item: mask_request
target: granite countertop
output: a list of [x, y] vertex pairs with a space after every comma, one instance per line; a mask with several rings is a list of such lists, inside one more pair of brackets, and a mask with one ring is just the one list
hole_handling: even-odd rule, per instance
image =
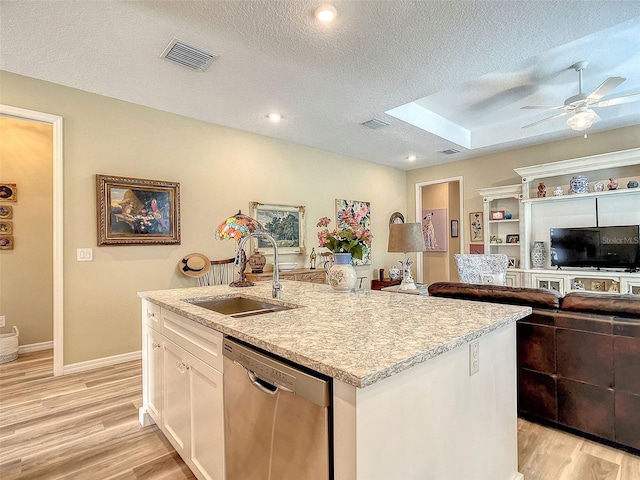
[[[279, 301], [271, 298], [271, 282], [259, 282], [255, 287], [233, 288], [226, 285], [140, 292], [138, 296], [199, 323], [354, 386], [362, 388], [446, 352], [524, 317], [532, 312], [530, 307], [475, 302], [438, 297], [406, 295], [376, 291], [362, 291], [355, 293], [334, 292], [328, 285], [289, 281], [283, 281], [285, 288]], [[187, 303], [185, 299], [203, 299], [223, 295], [239, 295], [267, 300], [273, 303], [294, 304], [300, 308], [241, 318], [233, 318]]]

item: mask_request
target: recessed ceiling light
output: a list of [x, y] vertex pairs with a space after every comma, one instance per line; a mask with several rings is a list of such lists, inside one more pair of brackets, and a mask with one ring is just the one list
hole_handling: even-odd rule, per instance
[[407, 160], [411, 161], [415, 161], [417, 158], [417, 156], [413, 155], [411, 155], [407, 157]]
[[336, 9], [330, 5], [327, 4], [319, 6], [315, 11], [314, 14], [316, 18], [320, 21], [324, 23], [328, 23], [332, 21], [335, 17], [337, 13]]
[[273, 122], [278, 122], [281, 120], [282, 116], [278, 113], [271, 113], [267, 115], [267, 119], [268, 118]]

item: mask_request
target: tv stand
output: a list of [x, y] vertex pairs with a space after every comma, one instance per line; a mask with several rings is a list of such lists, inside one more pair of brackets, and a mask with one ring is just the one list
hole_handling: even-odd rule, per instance
[[640, 295], [640, 276], [637, 269], [629, 269], [625, 271], [608, 271], [600, 269], [568, 270], [557, 267], [553, 270], [537, 269], [524, 271], [531, 277], [531, 287], [555, 290], [563, 294], [573, 291], [583, 291], [606, 294], [611, 293], [619, 293]]

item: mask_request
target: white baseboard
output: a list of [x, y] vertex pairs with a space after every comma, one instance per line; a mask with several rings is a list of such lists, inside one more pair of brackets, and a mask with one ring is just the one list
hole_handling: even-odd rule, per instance
[[118, 355], [67, 365], [63, 366], [63, 375], [80, 372], [117, 364], [141, 359], [141, 351], [137, 351]]
[[47, 342], [43, 342], [37, 343], [32, 344], [22, 345], [18, 347], [18, 352], [19, 354], [32, 352], [44, 350], [53, 349], [53, 344], [52, 340]]

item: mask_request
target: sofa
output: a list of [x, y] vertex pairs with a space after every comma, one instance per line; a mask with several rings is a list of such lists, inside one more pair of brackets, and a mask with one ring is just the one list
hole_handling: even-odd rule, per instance
[[640, 454], [640, 296], [607, 294], [586, 292], [572, 292], [563, 296], [553, 290], [442, 282], [437, 282], [428, 286], [429, 295], [477, 301], [523, 305], [532, 307], [532, 314], [517, 322], [518, 394], [518, 414], [524, 418], [551, 425]]

